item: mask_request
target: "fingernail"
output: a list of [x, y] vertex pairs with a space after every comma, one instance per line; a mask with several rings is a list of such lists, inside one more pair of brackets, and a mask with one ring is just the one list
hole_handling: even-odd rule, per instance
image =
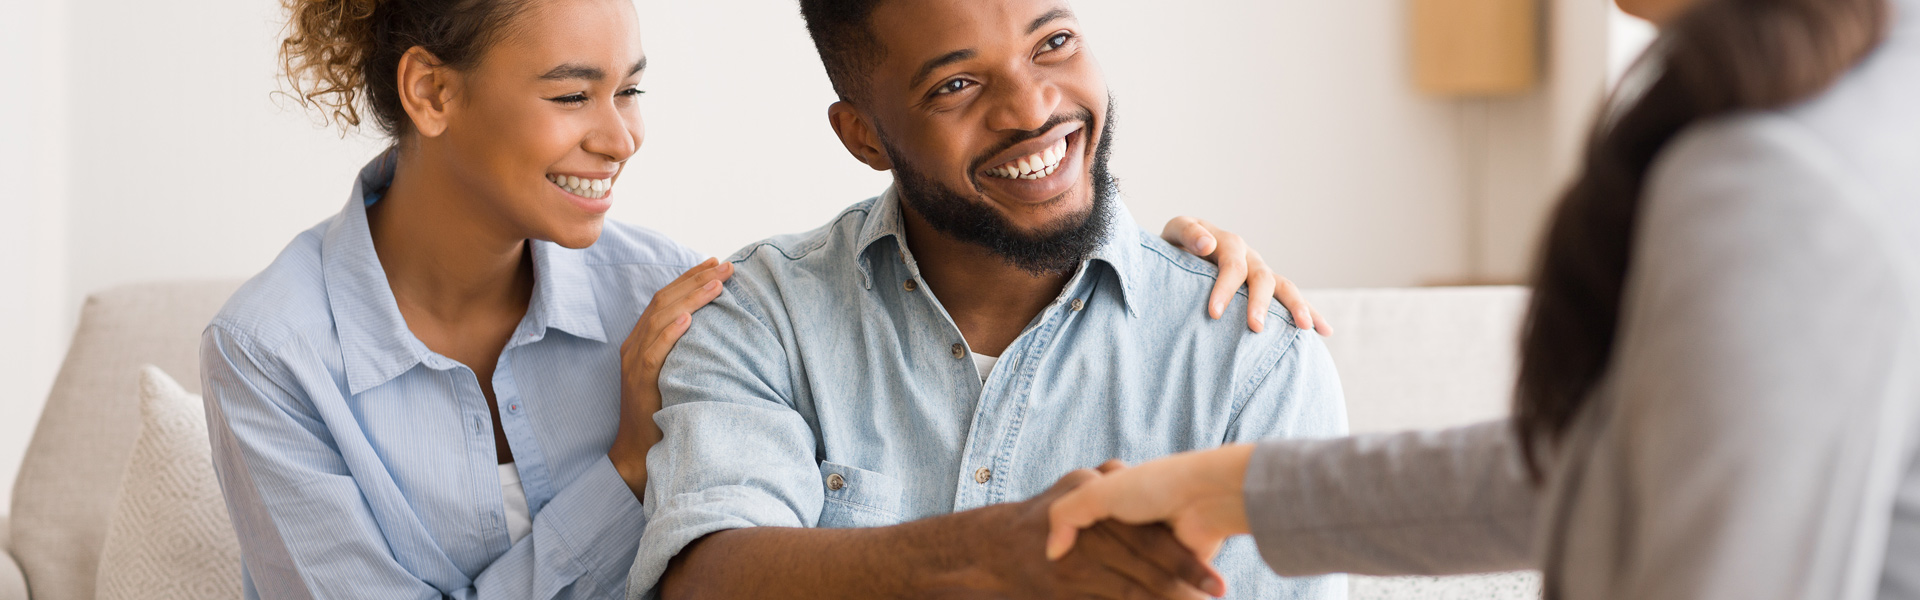
[[1205, 585], [1203, 591], [1215, 597], [1223, 597], [1226, 593], [1225, 583], [1217, 578], [1209, 578]]
[[1225, 309], [1222, 303], [1214, 303], [1210, 308], [1210, 316], [1215, 319], [1218, 319]]
[[1254, 316], [1253, 322], [1257, 329], [1264, 329], [1265, 319], [1265, 314], [1258, 314]]

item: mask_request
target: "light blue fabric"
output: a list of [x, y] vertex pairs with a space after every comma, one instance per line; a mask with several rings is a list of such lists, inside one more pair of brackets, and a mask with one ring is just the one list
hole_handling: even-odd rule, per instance
[[399, 312], [370, 239], [364, 200], [376, 197], [393, 177], [391, 154], [365, 167], [343, 212], [298, 236], [273, 263], [239, 290], [203, 334], [202, 377], [216, 466], [243, 551], [246, 598], [617, 598], [645, 523], [641, 507], [605, 456], [614, 436], [618, 411], [619, 347], [655, 292], [701, 258], [655, 232], [610, 222], [594, 247], [576, 252], [547, 242], [532, 242], [535, 285], [531, 306], [500, 357], [493, 379], [504, 426], [534, 519], [532, 534], [513, 544], [507, 530], [489, 409], [472, 370], [432, 351], [410, 333]]
[[[655, 417], [666, 437], [649, 455], [648, 528], [630, 577], [629, 597], [644, 596], [682, 547], [711, 532], [752, 526], [839, 527], [881, 526], [1033, 497], [1069, 471], [1117, 458], [1134, 463], [1182, 451], [1271, 437], [1331, 437], [1347, 431], [1343, 398], [1334, 365], [1319, 338], [1291, 326], [1282, 309], [1269, 310], [1267, 333], [1247, 330], [1244, 291], [1218, 322], [1206, 317], [1204, 301], [1217, 273], [1212, 266], [1138, 229], [1122, 207], [1102, 247], [1004, 353], [983, 385], [958, 329], [925, 284], [904, 244], [899, 204], [891, 194], [853, 206], [820, 230], [761, 241], [731, 257], [738, 269], [720, 299], [699, 311], [663, 370], [664, 409]], [[1340, 576], [1282, 580], [1265, 567], [1249, 539], [1231, 541], [1217, 561], [1238, 599], [1344, 598], [1345, 582]]]

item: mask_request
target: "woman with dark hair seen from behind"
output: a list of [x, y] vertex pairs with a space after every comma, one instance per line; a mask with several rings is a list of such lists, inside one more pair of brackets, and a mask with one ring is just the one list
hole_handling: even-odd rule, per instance
[[1549, 599], [1807, 599], [1920, 598], [1920, 202], [1920, 0], [1618, 0], [1622, 8], [1662, 25], [1662, 36], [1622, 86], [1587, 151], [1583, 172], [1560, 203], [1544, 244], [1524, 337], [1514, 415], [1510, 420], [1441, 431], [1234, 446], [1161, 459], [1102, 476], [1054, 504], [1050, 555], [1071, 547], [1076, 529], [1106, 516], [1129, 522], [1167, 521], [1196, 552], [1210, 552], [1227, 536], [1251, 532], [1269, 564], [1280, 573], [1437, 574], [1542, 568]]
[[[643, 140], [637, 88], [646, 64], [631, 0], [286, 0], [292, 17], [281, 54], [295, 95], [348, 129], [370, 120], [394, 145], [362, 169], [342, 212], [297, 237], [268, 268], [237, 291], [203, 334], [202, 371], [215, 464], [241, 546], [247, 598], [589, 598], [622, 596], [642, 530], [647, 451], [661, 435], [653, 421], [660, 365], [699, 307], [721, 294], [732, 264], [700, 257], [654, 231], [606, 220], [613, 184]], [[1321, 327], [1292, 284], [1276, 276], [1237, 236], [1184, 216], [1168, 225], [1167, 236], [1223, 265], [1209, 307], [1250, 284], [1253, 314], [1265, 314], [1268, 294], [1278, 295], [1301, 327]]]

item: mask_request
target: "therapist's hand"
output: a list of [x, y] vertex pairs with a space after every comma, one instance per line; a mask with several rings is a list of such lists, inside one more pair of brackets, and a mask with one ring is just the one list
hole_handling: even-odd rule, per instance
[[636, 498], [643, 499], [647, 480], [646, 453], [663, 435], [652, 417], [661, 407], [661, 396], [658, 385], [662, 365], [677, 341], [689, 329], [693, 313], [722, 294], [723, 282], [733, 274], [734, 268], [730, 262], [709, 259], [686, 272], [657, 292], [621, 348], [621, 407], [617, 435], [607, 455]]
[[1274, 272], [1261, 256], [1238, 235], [1219, 228], [1206, 220], [1182, 216], [1169, 221], [1163, 230], [1162, 239], [1219, 266], [1219, 272], [1215, 286], [1208, 300], [1208, 313], [1214, 320], [1222, 317], [1235, 292], [1245, 285], [1249, 289], [1248, 321], [1250, 328], [1257, 332], [1263, 331], [1270, 298], [1279, 300], [1292, 317], [1297, 328], [1316, 330], [1322, 336], [1332, 335], [1331, 325], [1311, 307], [1295, 284]]
[[1227, 538], [1249, 532], [1243, 493], [1246, 469], [1255, 446], [1240, 444], [1209, 450], [1187, 452], [1109, 472], [1098, 478], [1081, 484], [1056, 499], [1049, 510], [1050, 530], [1046, 548], [1047, 558], [1055, 560], [1071, 551], [1083, 529], [1107, 519], [1130, 524], [1164, 523], [1171, 527], [1174, 537], [1203, 561], [1210, 561]]

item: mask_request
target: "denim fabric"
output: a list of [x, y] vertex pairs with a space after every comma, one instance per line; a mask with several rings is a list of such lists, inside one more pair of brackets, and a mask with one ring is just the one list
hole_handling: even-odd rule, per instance
[[[1341, 386], [1327, 351], [1315, 336], [1292, 327], [1279, 308], [1270, 311], [1265, 334], [1247, 330], [1244, 291], [1220, 321], [1207, 318], [1204, 303], [1215, 276], [1214, 267], [1138, 229], [1122, 207], [1103, 245], [1002, 356], [983, 384], [960, 333], [923, 280], [904, 242], [899, 203], [890, 194], [855, 205], [820, 230], [757, 242], [730, 258], [739, 268], [719, 300], [699, 312], [662, 372], [663, 409], [656, 418], [666, 437], [649, 455], [648, 528], [630, 577], [629, 597], [644, 596], [682, 547], [711, 532], [752, 526], [857, 527], [882, 526], [1033, 497], [1071, 470], [1118, 458], [1133, 463], [1177, 452], [1272, 437], [1330, 437], [1346, 432]], [[1231, 541], [1217, 561], [1237, 598], [1344, 598], [1346, 589], [1340, 576], [1282, 580], [1267, 570], [1249, 539]]]
[[496, 460], [492, 416], [472, 369], [431, 351], [407, 329], [370, 240], [365, 208], [392, 180], [391, 154], [366, 166], [343, 212], [298, 236], [268, 268], [241, 288], [205, 331], [202, 348], [203, 382], [216, 469], [242, 546], [246, 598], [587, 598], [620, 596], [644, 522], [641, 507], [605, 455], [614, 436], [619, 405], [619, 347], [656, 291], [699, 260], [699, 256], [651, 231], [609, 222], [596, 246], [573, 251], [547, 242], [531, 243], [536, 285], [529, 310], [499, 358], [493, 380], [501, 418], [533, 518], [532, 533], [516, 543], [510, 540]]

